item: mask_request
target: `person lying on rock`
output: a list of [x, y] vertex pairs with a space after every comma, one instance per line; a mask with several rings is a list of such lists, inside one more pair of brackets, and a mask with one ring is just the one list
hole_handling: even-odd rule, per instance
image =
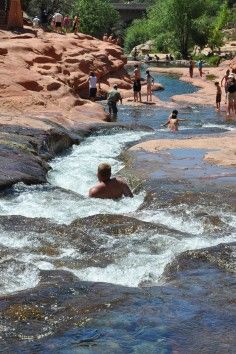
[[89, 190], [89, 197], [95, 198], [112, 199], [117, 199], [123, 197], [121, 196], [129, 197], [133, 197], [133, 194], [128, 185], [123, 179], [116, 177], [111, 177], [111, 168], [110, 164], [106, 163], [102, 163], [98, 165], [97, 175], [99, 182]]
[[173, 110], [166, 123], [162, 125], [164, 127], [169, 126], [167, 127], [171, 130], [170, 131], [174, 132], [178, 131], [179, 123], [181, 121], [187, 121], [190, 119], [181, 119], [176, 116], [178, 116], [178, 112], [177, 110]]

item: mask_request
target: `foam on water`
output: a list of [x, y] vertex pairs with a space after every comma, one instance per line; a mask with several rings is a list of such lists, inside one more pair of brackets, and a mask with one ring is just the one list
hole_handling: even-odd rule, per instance
[[[75, 265], [78, 260], [82, 262], [92, 255], [83, 252], [78, 249], [65, 238], [58, 248], [58, 241], [49, 234], [40, 234], [0, 231], [0, 244], [16, 254], [7, 257], [1, 261], [1, 293], [8, 293], [36, 286], [39, 280], [39, 271], [57, 269], [58, 265], [55, 261], [64, 261], [66, 265], [59, 268], [69, 270], [83, 280], [107, 282], [129, 286], [137, 286], [143, 283], [160, 283], [165, 266], [177, 255], [184, 251], [198, 249], [216, 245], [220, 243], [228, 243], [236, 240], [236, 231], [213, 237], [205, 233], [204, 219], [194, 217], [195, 210], [193, 205], [189, 210], [188, 206], [178, 205], [179, 210], [163, 209], [136, 211], [144, 199], [145, 193], [141, 192], [132, 199], [126, 198], [116, 201], [110, 200], [92, 199], [87, 197], [89, 188], [96, 183], [96, 171], [98, 163], [106, 161], [112, 165], [112, 169], [115, 174], [124, 167], [123, 163], [118, 157], [126, 144], [137, 140], [150, 133], [142, 132], [123, 131], [112, 135], [108, 134], [99, 135], [90, 137], [80, 145], [73, 147], [71, 153], [65, 156], [56, 158], [51, 164], [52, 168], [48, 177], [50, 185], [35, 186], [27, 186], [20, 184], [14, 187], [11, 194], [0, 200], [0, 215], [21, 215], [29, 217], [43, 217], [54, 220], [59, 223], [69, 223], [75, 219], [97, 214], [125, 214], [140, 220], [162, 225], [164, 229], [169, 230], [164, 235], [160, 232], [147, 230], [146, 232], [129, 235], [121, 235], [117, 238], [99, 233], [93, 236], [100, 241], [100, 251], [112, 256], [108, 266], [85, 266], [78, 269], [70, 268], [70, 262]], [[217, 210], [217, 214], [224, 223], [235, 229], [236, 225], [236, 220], [234, 216]], [[59, 252], [55, 255], [47, 255], [40, 253], [37, 249], [48, 243]], [[99, 262], [99, 253], [92, 256], [97, 257]], [[170, 229], [177, 232], [171, 234]], [[186, 211], [181, 214], [181, 208]]]
[[150, 133], [145, 132], [121, 131], [112, 135], [108, 134], [89, 137], [85, 142], [78, 146], [74, 146], [71, 153], [66, 156], [56, 158], [51, 164], [52, 168], [48, 176], [48, 180], [54, 188], [46, 186], [25, 186], [21, 183], [13, 188], [13, 196], [0, 200], [0, 215], [20, 215], [28, 217], [44, 217], [54, 220], [59, 223], [69, 223], [79, 217], [84, 217], [95, 214], [110, 213], [119, 214], [132, 212], [136, 210], [143, 201], [145, 193], [141, 193], [133, 198], [131, 204], [129, 198], [124, 198], [118, 201], [94, 199], [88, 198], [88, 189], [97, 182], [96, 172], [98, 163], [106, 161], [111, 164], [113, 173], [116, 173], [124, 167], [123, 162], [117, 158], [126, 144], [138, 140], [142, 137]]
[[[170, 236], [156, 235], [152, 237], [152, 242], [159, 245], [159, 250], [154, 255], [145, 243], [145, 239], [143, 243], [141, 241], [145, 235], [138, 235], [140, 243], [144, 246], [137, 247], [133, 245], [131, 240], [129, 238], [130, 245], [130, 249], [126, 256], [118, 259], [115, 263], [110, 264], [106, 267], [93, 267], [83, 268], [79, 270], [64, 268], [62, 269], [71, 271], [82, 280], [98, 282], [106, 282], [118, 284], [126, 286], [136, 287], [144, 283], [155, 284], [163, 283], [162, 275], [167, 264], [171, 262], [178, 254], [188, 250], [195, 250], [217, 245], [221, 243], [233, 242], [236, 241], [236, 233], [219, 238], [197, 237], [190, 237], [179, 240]], [[163, 239], [165, 243], [161, 243]]]

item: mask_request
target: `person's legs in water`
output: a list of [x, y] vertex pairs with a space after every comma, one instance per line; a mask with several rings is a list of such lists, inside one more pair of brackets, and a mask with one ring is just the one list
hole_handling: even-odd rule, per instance
[[141, 95], [141, 81], [139, 80], [137, 80], [137, 97], [139, 100], [139, 102], [142, 102]]
[[137, 84], [136, 79], [133, 84], [133, 93], [134, 101], [135, 103], [138, 99], [138, 97]]
[[108, 107], [110, 118], [112, 114], [112, 102], [108, 102]]
[[149, 83], [147, 86], [147, 103], [149, 98], [150, 98], [150, 103], [152, 100], [152, 91], [151, 86]]
[[233, 112], [234, 108], [234, 104], [233, 95], [232, 93], [228, 93], [228, 102], [227, 111], [227, 115], [230, 115], [232, 109]]
[[117, 117], [117, 115], [118, 111], [116, 102], [112, 102], [112, 106], [113, 118], [116, 119]]

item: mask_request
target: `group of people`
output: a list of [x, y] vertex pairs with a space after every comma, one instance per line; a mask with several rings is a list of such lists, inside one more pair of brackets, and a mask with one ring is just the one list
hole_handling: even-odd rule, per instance
[[113, 33], [108, 36], [108, 35], [106, 32], [103, 36], [103, 41], [119, 45], [121, 45], [121, 41], [119, 37], [115, 37], [115, 35]]
[[[141, 82], [141, 73], [140, 68], [138, 64], [135, 64], [134, 66], [133, 77], [133, 92], [134, 102], [142, 102], [142, 98], [141, 91], [142, 87]], [[152, 87], [154, 84], [154, 79], [150, 73], [150, 71], [148, 70], [146, 70], [146, 77], [144, 82], [146, 83], [147, 95], [147, 102], [152, 102]]]
[[[192, 79], [193, 75], [193, 74], [195, 66], [195, 61], [191, 58], [190, 57], [189, 64], [189, 74]], [[200, 77], [204, 76], [203, 75], [203, 65], [204, 63], [202, 59], [201, 59], [196, 63], [197, 65], [197, 69], [198, 67]]]
[[40, 17], [36, 16], [33, 20], [33, 27], [38, 27], [41, 25], [44, 30], [48, 30], [47, 29], [50, 23], [52, 29], [57, 33], [68, 33], [72, 32], [76, 35], [78, 32], [80, 24], [80, 21], [78, 16], [74, 16], [73, 20], [69, 15], [64, 16], [60, 13], [59, 9], [53, 16], [51, 16], [46, 12], [44, 9]]

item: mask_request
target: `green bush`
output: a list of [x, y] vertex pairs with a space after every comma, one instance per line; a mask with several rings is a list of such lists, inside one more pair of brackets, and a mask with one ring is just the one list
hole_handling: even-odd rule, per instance
[[126, 30], [125, 39], [124, 44], [125, 52], [128, 53], [136, 46], [140, 44], [145, 43], [150, 37], [147, 22], [144, 18], [143, 20], [137, 20], [133, 21], [132, 25]]

